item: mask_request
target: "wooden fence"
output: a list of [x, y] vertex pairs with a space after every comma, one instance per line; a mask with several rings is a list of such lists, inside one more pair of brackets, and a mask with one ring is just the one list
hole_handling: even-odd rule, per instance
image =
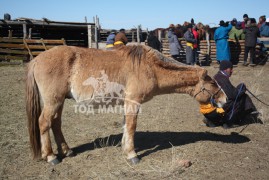
[[29, 58], [27, 50], [25, 47], [23, 40], [24, 39], [6, 38], [0, 38], [0, 60], [8, 61], [11, 60], [21, 60], [25, 61]]
[[32, 59], [40, 53], [51, 48], [55, 46], [63, 45], [67, 45], [64, 39], [59, 40], [43, 39], [25, 39], [5, 38], [0, 38], [0, 60], [5, 61], [15, 60], [19, 60], [26, 61]]

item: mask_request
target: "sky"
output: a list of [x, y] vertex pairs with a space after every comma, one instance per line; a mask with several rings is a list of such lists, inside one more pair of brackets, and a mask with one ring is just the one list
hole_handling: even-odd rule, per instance
[[211, 27], [218, 26], [220, 20], [229, 21], [236, 17], [241, 22], [243, 14], [247, 14], [251, 17], [258, 19], [261, 15], [269, 16], [268, 0], [191, 0], [138, 0], [134, 1], [128, 0], [117, 0], [113, 1], [105, 0], [26, 0], [0, 0], [0, 19], [3, 19], [5, 13], [10, 13], [12, 20], [21, 17], [36, 19], [46, 18], [55, 21], [80, 22], [85, 22], [85, 16], [88, 22], [93, 22], [93, 17], [98, 15], [100, 24], [103, 29], [119, 29], [123, 28], [128, 29], [134, 28], [141, 24], [143, 30], [147, 29], [152, 30], [158, 28], [167, 28], [171, 24], [182, 24], [186, 21], [190, 21], [192, 17], [196, 23], [201, 22], [204, 24], [209, 24]]

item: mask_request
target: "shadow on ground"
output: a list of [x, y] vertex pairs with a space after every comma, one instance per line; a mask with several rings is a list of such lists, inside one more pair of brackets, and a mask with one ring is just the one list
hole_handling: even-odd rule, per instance
[[[232, 144], [249, 142], [251, 140], [247, 137], [236, 133], [232, 133], [229, 135], [224, 135], [208, 132], [136, 132], [135, 137], [135, 142], [136, 152], [145, 151], [144, 153], [140, 154], [140, 158], [144, 157], [152, 153], [156, 152], [160, 150], [171, 148], [173, 146], [179, 146], [197, 142], [202, 141], [213, 141], [227, 143], [234, 143]], [[92, 142], [84, 144], [78, 146], [73, 148], [74, 152], [78, 154], [97, 148], [101, 148], [103, 147], [120, 145], [122, 134], [115, 134], [117, 135], [112, 135], [102, 138], [97, 138]]]

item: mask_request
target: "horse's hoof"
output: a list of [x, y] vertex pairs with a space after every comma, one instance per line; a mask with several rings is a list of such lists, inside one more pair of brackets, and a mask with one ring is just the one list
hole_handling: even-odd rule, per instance
[[138, 164], [140, 161], [141, 160], [137, 157], [133, 157], [135, 158], [128, 159], [130, 160], [132, 164]]
[[60, 163], [60, 161], [56, 158], [48, 162], [52, 165], [56, 165]]
[[66, 157], [74, 157], [75, 155], [75, 153], [71, 150], [70, 150], [66, 153]]

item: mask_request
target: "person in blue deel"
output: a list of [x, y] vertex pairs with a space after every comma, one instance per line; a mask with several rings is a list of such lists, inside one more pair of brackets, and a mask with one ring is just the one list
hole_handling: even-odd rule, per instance
[[223, 60], [230, 60], [231, 55], [230, 54], [229, 42], [228, 41], [229, 36], [228, 34], [231, 29], [232, 29], [232, 25], [230, 23], [226, 22], [226, 24], [222, 19], [219, 24], [220, 26], [221, 27], [217, 28], [214, 34], [214, 39], [216, 43], [216, 45], [217, 57], [216, 57], [218, 62], [222, 61]]

